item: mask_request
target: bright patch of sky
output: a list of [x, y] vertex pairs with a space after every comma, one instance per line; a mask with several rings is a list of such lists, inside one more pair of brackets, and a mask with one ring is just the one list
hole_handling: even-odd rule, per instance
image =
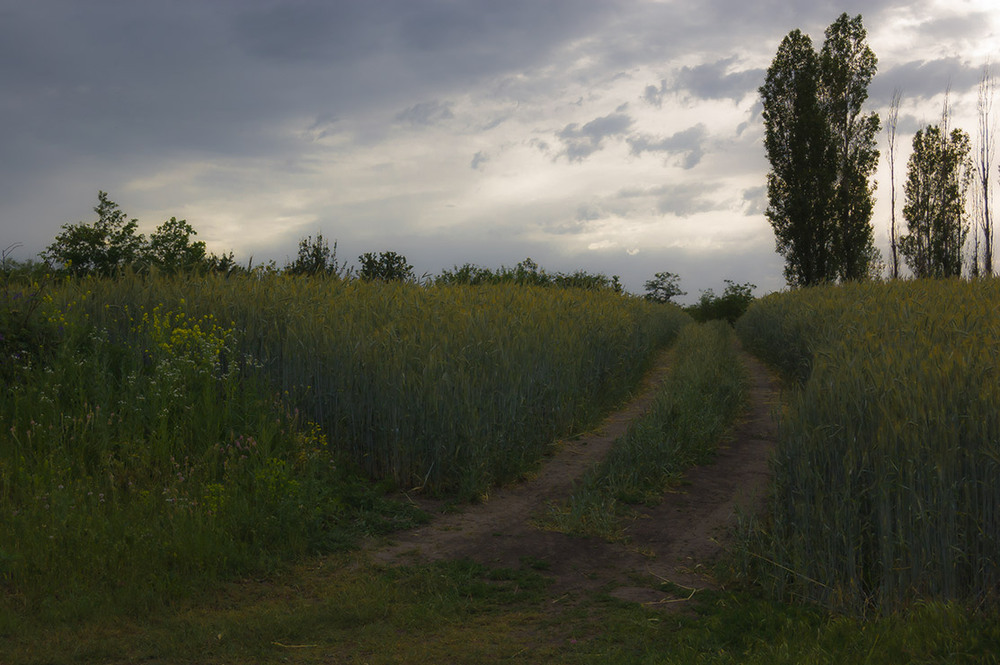
[[[65, 222], [90, 221], [101, 188], [148, 231], [171, 216], [187, 219], [214, 251], [235, 250], [239, 259], [283, 263], [294, 256], [299, 238], [319, 233], [337, 242], [339, 259], [351, 261], [363, 252], [390, 250], [405, 254], [421, 274], [468, 262], [491, 267], [510, 266], [529, 256], [548, 270], [616, 273], [634, 293], [658, 270], [678, 273], [690, 303], [706, 288], [721, 290], [724, 279], [758, 284], [758, 294], [783, 287], [782, 268], [764, 212], [766, 172], [757, 89], [783, 35], [799, 27], [820, 47], [824, 30], [842, 12], [861, 13], [880, 64], [868, 108], [884, 115], [894, 87], [903, 89], [897, 164], [905, 164], [913, 131], [938, 119], [947, 90], [957, 125], [976, 135], [976, 89], [985, 63], [1000, 52], [1000, 12], [991, 0], [762, 1], [526, 0], [344, 0], [136, 3], [37, 0], [0, 9], [0, 148], [5, 156], [0, 177], [0, 244], [24, 243], [17, 258], [28, 258], [48, 245]], [[882, 156], [874, 224], [878, 246], [887, 252], [888, 174]]]

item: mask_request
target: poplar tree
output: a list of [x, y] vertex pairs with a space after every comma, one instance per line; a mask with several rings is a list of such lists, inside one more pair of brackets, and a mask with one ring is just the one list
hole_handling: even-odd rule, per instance
[[797, 29], [789, 33], [782, 41], [760, 89], [765, 127], [765, 147], [771, 170], [767, 177], [768, 205], [766, 215], [774, 230], [777, 250], [785, 259], [784, 277], [791, 286], [805, 286], [833, 280], [837, 273], [833, 255], [832, 202], [836, 176], [835, 154], [825, 113], [819, 99], [819, 58], [808, 35]]
[[871, 225], [874, 186], [871, 181], [879, 157], [875, 140], [880, 124], [876, 114], [862, 114], [868, 86], [877, 69], [877, 59], [866, 43], [866, 34], [860, 14], [852, 19], [845, 12], [827, 30], [822, 53], [814, 51], [810, 37], [795, 29], [784, 38], [760, 88], [765, 126], [765, 149], [772, 169], [768, 175], [768, 206], [766, 215], [775, 232], [777, 251], [785, 257], [785, 278], [791, 286], [802, 286], [840, 280], [862, 279], [872, 275], [879, 260]]
[[873, 211], [875, 186], [871, 179], [879, 157], [876, 140], [880, 127], [877, 113], [862, 114], [862, 108], [868, 97], [868, 87], [877, 70], [877, 58], [866, 42], [867, 34], [860, 15], [851, 18], [845, 12], [825, 31], [825, 42], [820, 56], [821, 94], [833, 145], [837, 171], [833, 206], [834, 226], [833, 250], [837, 266], [838, 277], [843, 281], [870, 278], [879, 259], [871, 222]]
[[914, 135], [912, 152], [908, 162], [903, 215], [909, 233], [900, 238], [900, 252], [916, 278], [961, 276], [962, 250], [969, 231], [965, 210], [965, 201], [972, 175], [971, 146], [969, 135], [961, 129], [954, 129], [949, 133], [937, 125], [929, 125]]

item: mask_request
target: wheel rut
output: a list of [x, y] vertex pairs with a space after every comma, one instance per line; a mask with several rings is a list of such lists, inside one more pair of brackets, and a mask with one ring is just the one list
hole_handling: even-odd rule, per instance
[[[535, 476], [515, 486], [499, 488], [482, 502], [455, 513], [434, 513], [440, 507], [428, 502], [423, 506], [433, 515], [430, 523], [395, 535], [391, 544], [372, 549], [373, 559], [386, 565], [453, 559], [469, 559], [493, 567], [516, 567], [544, 562], [544, 575], [552, 579], [549, 589], [553, 605], [568, 601], [598, 589], [611, 589], [611, 594], [621, 599], [665, 606], [685, 598], [685, 593], [715, 587], [709, 567], [723, 550], [738, 514], [762, 510], [768, 478], [768, 461], [777, 437], [771, 413], [778, 396], [776, 381], [770, 371], [748, 354], [740, 353], [751, 377], [748, 411], [719, 445], [713, 463], [689, 469], [658, 505], [639, 509], [637, 517], [626, 529], [626, 543], [611, 543], [595, 538], [563, 534], [538, 527], [536, 517], [544, 514], [550, 504], [568, 498], [575, 481], [602, 459], [631, 423], [646, 411], [669, 372], [669, 353], [660, 356], [636, 396], [592, 431], [561, 443]], [[640, 584], [651, 576], [674, 585], [670, 592], [660, 590], [660, 585]]]

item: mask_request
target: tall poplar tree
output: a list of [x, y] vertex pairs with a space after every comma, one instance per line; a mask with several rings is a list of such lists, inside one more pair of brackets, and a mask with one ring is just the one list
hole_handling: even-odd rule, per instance
[[765, 126], [765, 148], [772, 168], [768, 176], [769, 205], [766, 214], [775, 232], [777, 251], [786, 258], [785, 277], [790, 285], [800, 286], [840, 280], [862, 279], [872, 275], [879, 260], [871, 225], [874, 186], [870, 181], [878, 160], [875, 136], [879, 130], [878, 116], [862, 113], [868, 86], [877, 68], [877, 59], [866, 43], [866, 33], [860, 15], [851, 19], [845, 12], [828, 28], [822, 53], [816, 53], [808, 36], [795, 29], [784, 38], [760, 88]]
[[820, 56], [821, 96], [834, 146], [837, 173], [833, 206], [834, 226], [833, 250], [838, 268], [838, 277], [842, 280], [858, 280], [870, 277], [879, 261], [871, 221], [874, 203], [874, 184], [871, 179], [877, 165], [879, 155], [876, 139], [880, 126], [878, 115], [874, 112], [863, 115], [862, 108], [868, 97], [868, 87], [877, 70], [877, 58], [866, 42], [867, 34], [860, 15], [851, 18], [844, 12], [825, 32], [825, 42]]
[[765, 127], [765, 149], [772, 168], [767, 177], [768, 203], [766, 215], [774, 230], [777, 250], [785, 259], [784, 277], [791, 286], [805, 286], [833, 280], [838, 275], [833, 257], [833, 233], [831, 213], [836, 174], [836, 162], [826, 115], [819, 99], [820, 61], [809, 36], [796, 29], [789, 33], [782, 41], [760, 89]]

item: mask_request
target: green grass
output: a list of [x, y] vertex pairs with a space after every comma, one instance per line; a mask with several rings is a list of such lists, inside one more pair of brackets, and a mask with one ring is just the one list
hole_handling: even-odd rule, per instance
[[[1000, 647], [1000, 615], [975, 612], [954, 604], [926, 603], [888, 617], [866, 622], [807, 605], [787, 605], [763, 599], [748, 591], [701, 592], [668, 610], [619, 601], [608, 594], [609, 589], [588, 595], [567, 606], [551, 602], [545, 573], [527, 564], [517, 569], [491, 569], [464, 561], [385, 569], [354, 553], [306, 561], [294, 571], [259, 581], [245, 581], [192, 602], [182, 601], [140, 622], [122, 617], [54, 627], [32, 627], [0, 640], [0, 663], [227, 663], [231, 662], [290, 663], [619, 663], [815, 664], [996, 663]], [[658, 588], [657, 580], [646, 580], [649, 587]]]

